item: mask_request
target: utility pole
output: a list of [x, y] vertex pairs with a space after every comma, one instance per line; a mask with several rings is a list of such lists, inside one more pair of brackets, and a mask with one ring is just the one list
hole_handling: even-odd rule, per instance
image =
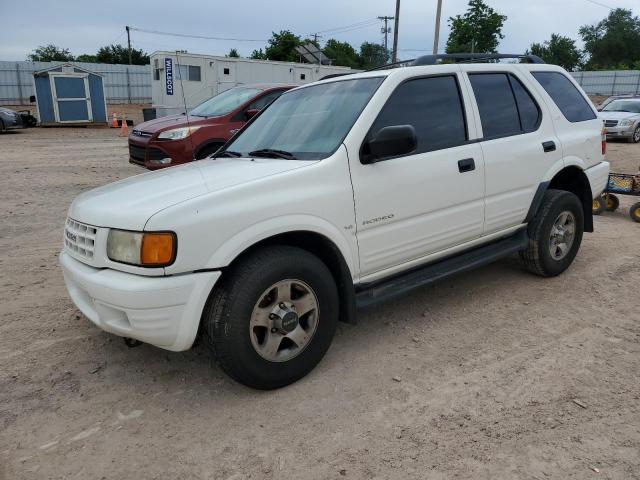
[[132, 51], [131, 46], [130, 31], [130, 27], [128, 26], [126, 26], [127, 39], [128, 43], [128, 49], [129, 65], [132, 65]]
[[396, 8], [394, 20], [395, 20], [394, 27], [393, 47], [392, 56], [392, 63], [398, 62], [397, 61], [398, 37], [399, 24], [400, 4], [400, 0], [396, 0]]
[[384, 33], [384, 45], [385, 51], [389, 52], [388, 51], [388, 42], [387, 40], [388, 34], [391, 30], [388, 26], [388, 22], [389, 20], [393, 20], [395, 18], [392, 16], [378, 16], [377, 18], [380, 20], [384, 21], [384, 26], [382, 29], [382, 33]]
[[435, 56], [438, 52], [439, 36], [440, 30], [441, 14], [442, 4], [442, 0], [438, 0], [437, 7], [436, 18], [434, 38], [433, 49], [433, 53]]
[[314, 42], [318, 43], [318, 38], [322, 38], [322, 35], [317, 34], [319, 33], [315, 33], [311, 35], [314, 37]]

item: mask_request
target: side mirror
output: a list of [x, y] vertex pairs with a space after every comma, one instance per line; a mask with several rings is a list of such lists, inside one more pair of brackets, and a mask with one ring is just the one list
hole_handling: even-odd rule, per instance
[[378, 131], [374, 137], [365, 142], [363, 146], [361, 159], [362, 163], [374, 163], [386, 158], [399, 156], [408, 154], [414, 151], [417, 147], [417, 139], [415, 130], [412, 125], [396, 125], [385, 127]]
[[255, 116], [260, 111], [257, 109], [249, 109], [245, 111], [245, 116], [247, 120], [248, 120]]

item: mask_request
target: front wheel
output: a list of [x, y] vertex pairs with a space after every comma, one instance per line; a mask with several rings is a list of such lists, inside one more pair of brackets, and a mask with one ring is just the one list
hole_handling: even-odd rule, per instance
[[628, 140], [629, 143], [636, 143], [640, 142], [640, 125], [638, 125], [635, 129], [631, 136]]
[[637, 202], [630, 207], [629, 214], [632, 220], [636, 222], [640, 222], [640, 202]]
[[577, 196], [573, 193], [554, 189], [549, 189], [544, 195], [542, 203], [538, 211], [528, 227], [529, 243], [526, 249], [519, 253], [526, 268], [532, 272], [545, 277], [558, 275], [567, 269], [574, 259], [580, 246], [584, 229], [584, 216], [582, 206]]
[[214, 289], [205, 308], [202, 321], [216, 361], [231, 377], [248, 386], [260, 389], [274, 389], [293, 383], [311, 371], [323, 357], [329, 347], [336, 330], [339, 312], [338, 293], [331, 273], [323, 262], [305, 250], [287, 246], [272, 246], [256, 252], [242, 260], [227, 273], [221, 286]]

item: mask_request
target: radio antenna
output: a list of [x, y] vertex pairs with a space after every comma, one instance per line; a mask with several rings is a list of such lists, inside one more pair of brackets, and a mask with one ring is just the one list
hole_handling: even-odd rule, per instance
[[[176, 49], [176, 61], [178, 68], [178, 72], [180, 81], [181, 93], [183, 101], [184, 110], [187, 124], [187, 128], [189, 129], [189, 134], [188, 136], [191, 148], [192, 154], [192, 160], [196, 159], [195, 158], [195, 153], [194, 149], [193, 140], [190, 131], [190, 122], [189, 113], [187, 109], [186, 99], [183, 82], [183, 73], [181, 69], [180, 58], [180, 51]], [[188, 75], [188, 68], [187, 73]]]

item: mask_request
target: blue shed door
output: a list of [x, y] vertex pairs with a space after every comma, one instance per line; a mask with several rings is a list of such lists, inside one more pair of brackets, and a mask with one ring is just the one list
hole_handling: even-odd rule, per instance
[[64, 74], [60, 75], [54, 74], [50, 74], [50, 82], [51, 80], [55, 116], [57, 122], [92, 122], [92, 117], [91, 102], [87, 75], [79, 74]]

